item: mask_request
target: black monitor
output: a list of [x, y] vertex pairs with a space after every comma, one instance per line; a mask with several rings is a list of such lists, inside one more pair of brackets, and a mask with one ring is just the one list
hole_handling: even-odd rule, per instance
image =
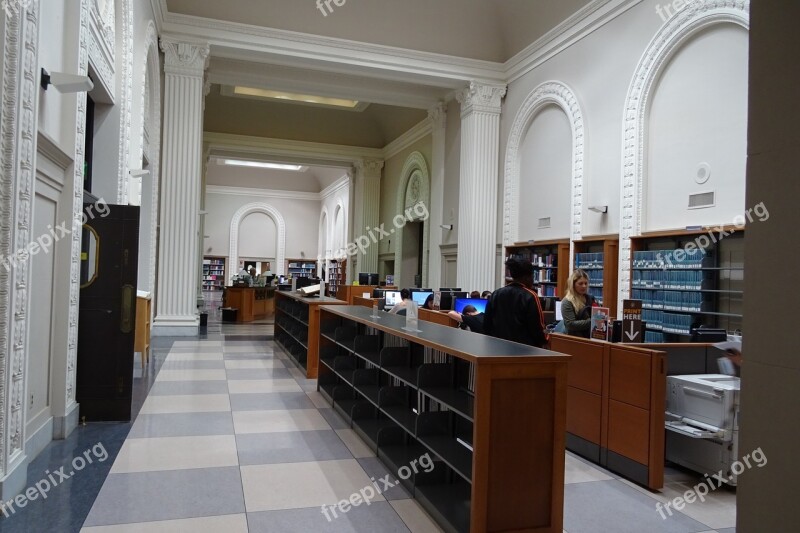
[[461, 288], [440, 288], [439, 291], [444, 292], [461, 292]]
[[379, 273], [358, 273], [358, 281], [360, 285], [370, 285], [377, 286], [379, 279]]
[[313, 285], [319, 284], [320, 282], [319, 278], [299, 277], [296, 280], [296, 288], [298, 289]]
[[698, 343], [714, 343], [727, 341], [727, 332], [725, 329], [715, 328], [707, 328], [701, 327], [699, 328], [695, 328], [691, 330], [691, 342]]
[[372, 293], [372, 297], [375, 298], [383, 298], [385, 293], [387, 289], [383, 288], [375, 288]]
[[454, 302], [456, 298], [467, 298], [468, 294], [462, 291], [460, 292], [441, 292], [440, 303], [440, 310], [453, 310]]
[[556, 302], [560, 301], [560, 298], [555, 296], [542, 296], [539, 297], [541, 305], [543, 311], [556, 311]]

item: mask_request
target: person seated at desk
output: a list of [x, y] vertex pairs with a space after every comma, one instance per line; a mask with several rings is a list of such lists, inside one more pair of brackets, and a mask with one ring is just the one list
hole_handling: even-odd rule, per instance
[[575, 269], [569, 277], [565, 296], [560, 308], [567, 334], [586, 338], [590, 337], [592, 307], [597, 305], [594, 297], [588, 294], [589, 281], [588, 274], [580, 269]]
[[424, 303], [421, 307], [428, 310], [434, 310], [434, 306], [433, 304], [434, 298], [434, 294], [429, 294]]
[[[398, 314], [401, 310], [405, 310], [410, 304], [412, 302], [410, 290], [405, 288], [400, 291], [401, 301], [397, 303], [393, 306], [389, 312], [391, 314]], [[401, 314], [405, 315], [405, 311]]]
[[447, 315], [458, 322], [461, 329], [467, 329], [473, 332], [484, 334], [484, 313], [480, 313], [474, 305], [466, 305], [463, 309], [463, 313], [459, 313], [455, 311], [449, 311]]

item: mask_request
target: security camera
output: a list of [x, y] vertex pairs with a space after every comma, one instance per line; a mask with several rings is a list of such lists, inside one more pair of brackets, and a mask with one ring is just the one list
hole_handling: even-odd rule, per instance
[[86, 92], [91, 91], [94, 87], [92, 80], [86, 75], [77, 75], [58, 72], [48, 73], [43, 67], [41, 70], [41, 85], [44, 90], [47, 90], [48, 86], [52, 85], [62, 94], [67, 93]]
[[129, 173], [131, 177], [141, 177], [146, 176], [150, 174], [150, 171], [145, 169], [130, 169]]
[[450, 230], [454, 229], [452, 224], [440, 224], [441, 229]]

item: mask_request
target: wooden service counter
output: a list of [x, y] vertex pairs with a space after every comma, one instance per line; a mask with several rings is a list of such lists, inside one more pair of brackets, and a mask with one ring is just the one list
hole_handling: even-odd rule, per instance
[[562, 532], [563, 522], [566, 396], [568, 356], [420, 320], [414, 332], [405, 331], [406, 317], [382, 313], [378, 319], [372, 319], [372, 310], [362, 306], [321, 306], [320, 311], [319, 355], [320, 359], [318, 389], [392, 472], [404, 471], [427, 454], [432, 461], [429, 467], [399, 480], [446, 531], [478, 533], [508, 531]]
[[374, 289], [379, 287], [368, 285], [340, 285], [337, 291], [336, 298], [345, 302], [348, 304], [353, 305], [354, 303], [353, 299], [356, 297], [363, 297], [363, 293], [368, 293], [369, 297], [371, 297]]
[[[457, 327], [459, 322], [448, 316], [447, 311], [438, 311], [419, 308], [419, 314], [418, 319], [452, 327]], [[376, 299], [372, 298], [366, 298], [359, 296], [354, 296], [352, 305], [372, 308]]]
[[594, 340], [554, 333], [550, 337], [550, 349], [570, 355], [567, 395], [566, 440], [568, 449], [653, 490], [662, 488], [664, 472], [666, 358], [658, 343], [644, 347]]
[[237, 318], [237, 322], [251, 322], [257, 319], [263, 319], [273, 316], [275, 312], [275, 296], [276, 290], [272, 287], [225, 287], [224, 300], [224, 306], [238, 309]]
[[319, 338], [319, 305], [343, 305], [347, 303], [331, 297], [307, 297], [295, 292], [283, 291], [276, 291], [275, 332], [274, 336], [276, 343], [282, 347], [306, 372], [306, 378], [317, 378], [319, 362], [318, 342]]

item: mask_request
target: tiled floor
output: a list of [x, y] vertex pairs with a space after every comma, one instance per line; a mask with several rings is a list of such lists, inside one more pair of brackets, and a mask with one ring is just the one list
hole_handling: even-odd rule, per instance
[[[75, 432], [70, 440], [53, 442], [38, 460], [53, 471], [98, 440], [106, 443], [111, 459], [103, 467], [70, 480], [51, 497], [19, 511], [29, 512], [0, 520], [0, 531], [82, 531], [87, 533], [226, 532], [434, 532], [440, 530], [403, 488], [398, 486], [329, 522], [319, 506], [338, 502], [390, 472], [315, 390], [315, 381], [305, 379], [265, 334], [266, 325], [221, 325], [211, 320], [205, 338], [169, 341], [169, 348], [157, 354], [140, 380], [149, 390], [132, 425], [90, 425]], [[655, 507], [685, 492], [702, 478], [686, 472], [668, 468], [665, 489], [655, 494], [567, 453], [564, 525], [565, 532], [734, 532], [735, 518], [735, 492], [721, 488], [706, 497], [706, 503], [693, 503], [663, 520]]]

